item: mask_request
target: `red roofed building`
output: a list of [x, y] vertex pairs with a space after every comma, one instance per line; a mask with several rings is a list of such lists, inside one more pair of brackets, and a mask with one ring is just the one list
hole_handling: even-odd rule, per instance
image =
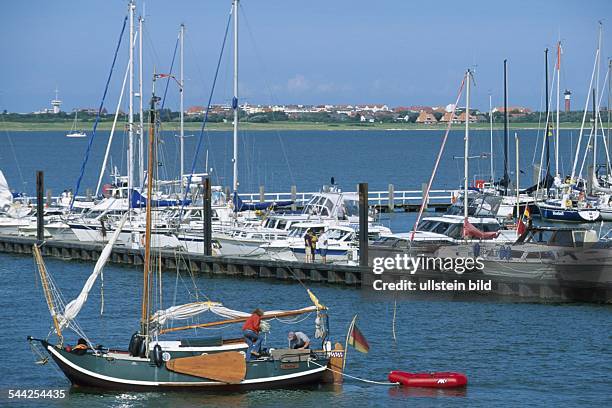
[[416, 120], [416, 123], [429, 124], [434, 124], [438, 122], [436, 118], [433, 114], [433, 113], [422, 110]]

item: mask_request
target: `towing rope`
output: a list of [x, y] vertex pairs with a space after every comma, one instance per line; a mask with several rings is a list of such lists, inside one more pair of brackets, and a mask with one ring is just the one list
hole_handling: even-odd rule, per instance
[[320, 367], [324, 367], [325, 369], [330, 371], [355, 380], [371, 384], [381, 385], [392, 386], [398, 385], [400, 383], [386, 382], [385, 382], [370, 380], [354, 376], [335, 370], [317, 363], [314, 361], [310, 361], [310, 363], [314, 364]]

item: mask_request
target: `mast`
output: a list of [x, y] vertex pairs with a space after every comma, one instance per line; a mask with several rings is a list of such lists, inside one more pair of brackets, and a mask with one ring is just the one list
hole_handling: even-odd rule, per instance
[[148, 144], [147, 177], [146, 217], [145, 240], [145, 249], [143, 275], [143, 291], [141, 313], [141, 334], [145, 339], [148, 345], [149, 323], [150, 295], [151, 244], [152, 200], [152, 196], [154, 180], [154, 174], [153, 163], [155, 163], [155, 120], [155, 105], [158, 99], [155, 95], [155, 84], [156, 74], [154, 74], [153, 83], [153, 93], [150, 105], [149, 138]]
[[557, 48], [557, 62], [556, 66], [557, 74], [557, 103], [556, 122], [555, 145], [555, 176], [559, 176], [559, 143], [560, 121], [560, 74], [561, 52], [561, 43], [562, 42], [558, 41]]
[[134, 186], [133, 168], [134, 164], [134, 93], [134, 15], [135, 5], [133, 0], [130, 0], [128, 7], [129, 11], [130, 36], [129, 47], [129, 101], [128, 124], [128, 150], [127, 155], [128, 183], [128, 201], [130, 201], [131, 195], [131, 191]]
[[139, 165], [139, 185], [142, 191], [144, 188], [144, 128], [143, 105], [143, 35], [144, 37], [143, 29], [144, 17], [140, 16], [138, 20], [139, 26], [139, 94]]
[[515, 145], [516, 167], [516, 209], [517, 223], [520, 216], [520, 177], [519, 146], [519, 137], [517, 132], [515, 132]]
[[[611, 97], [612, 93], [612, 78], [609, 77], [612, 73], [612, 57], [608, 61], [608, 133], [607, 137], [608, 147], [608, 151], [610, 148], [610, 117], [612, 114], [612, 107], [610, 107], [610, 103], [612, 103]], [[610, 162], [608, 160], [608, 177], [612, 172], [610, 166]]]
[[471, 73], [469, 68], [466, 73], [466, 106], [464, 146], [464, 222], [468, 220], [468, 176], [469, 167], [468, 163], [469, 157], [469, 113], [470, 91], [470, 79]]
[[550, 175], [550, 143], [549, 139], [550, 135], [549, 109], [549, 95], [548, 72], [548, 47], [545, 50], [545, 97], [546, 129], [545, 139], [546, 141], [546, 175], [545, 179], [547, 196], [548, 196], [548, 179]]
[[181, 23], [180, 30], [180, 86], [179, 90], [180, 94], [180, 180], [182, 187], [182, 182], [184, 174], [184, 33], [185, 25]]
[[509, 178], [508, 173], [508, 146], [509, 142], [508, 131], [508, 112], [507, 79], [507, 59], [504, 59], [504, 117], [504, 174], [503, 178], [504, 186], [504, 195], [507, 195], [508, 191]]
[[489, 105], [490, 127], [490, 171], [491, 183], [495, 182], [494, 181], [494, 173], [493, 152], [493, 122], [492, 101], [492, 96], [490, 92], [489, 95]]
[[238, 125], [239, 117], [238, 94], [238, 14], [239, 0], [233, 0], [234, 38], [234, 47], [233, 92], [232, 106], [234, 111], [233, 136], [233, 191], [237, 192], [239, 183], [238, 178]]

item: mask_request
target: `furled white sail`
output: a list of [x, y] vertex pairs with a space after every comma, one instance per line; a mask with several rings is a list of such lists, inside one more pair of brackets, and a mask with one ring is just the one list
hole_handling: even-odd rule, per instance
[[600, 192], [608, 194], [612, 194], [612, 189], [602, 187], [599, 182], [596, 175], [594, 174], [593, 173], [592, 180], [592, 189], [596, 192]]
[[13, 197], [8, 185], [8, 183], [2, 171], [0, 169], [0, 211], [11, 205], [13, 201]]
[[[230, 309], [217, 302], [204, 301], [174, 306], [164, 310], [157, 311], [151, 318], [151, 323], [161, 326], [164, 326], [168, 321], [175, 320], [183, 320], [188, 319], [202, 313], [209, 311], [217, 315], [228, 319], [249, 317], [250, 313]], [[294, 311], [303, 313], [316, 312], [317, 306], [310, 306]], [[285, 312], [280, 310], [264, 311], [264, 317]]]
[[67, 304], [63, 313], [58, 316], [61, 329], [67, 327], [71, 320], [75, 318], [87, 300], [89, 293], [98, 277], [101, 273], [107, 261], [111, 254], [112, 249], [120, 234], [123, 226], [129, 215], [127, 211], [122, 218], [119, 224], [113, 233], [110, 240], [104, 248], [98, 260], [97, 261], [92, 273], [86, 282], [79, 296]]

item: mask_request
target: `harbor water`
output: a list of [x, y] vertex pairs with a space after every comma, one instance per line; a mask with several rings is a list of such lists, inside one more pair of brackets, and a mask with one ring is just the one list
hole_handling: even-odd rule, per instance
[[[468, 374], [469, 386], [460, 391], [405, 389], [347, 379], [341, 388], [331, 386], [294, 390], [260, 391], [222, 395], [195, 393], [107, 393], [74, 389], [52, 363], [38, 366], [25, 336], [47, 337], [51, 321], [32, 257], [0, 254], [0, 317], [4, 323], [0, 332], [1, 405], [77, 407], [234, 406], [350, 407], [368, 404], [372, 406], [608, 406], [612, 405], [612, 309], [611, 305], [530, 303], [491, 300], [473, 301], [442, 299], [398, 301], [394, 341], [393, 334], [393, 302], [373, 302], [364, 297], [359, 289], [315, 284], [311, 288], [330, 311], [330, 330], [333, 339], [342, 343], [353, 314], [358, 314], [357, 325], [371, 345], [368, 355], [349, 349], [346, 373], [366, 380], [385, 381], [389, 370], [420, 371], [459, 371]], [[293, 132], [254, 132], [243, 134], [240, 154], [241, 191], [254, 192], [263, 184], [269, 192], [286, 191], [295, 184], [299, 191], [316, 191], [333, 176], [342, 187], [353, 192], [358, 182], [368, 181], [371, 190], [386, 190], [390, 182], [398, 189], [419, 189], [429, 176], [442, 137], [443, 131], [363, 131], [357, 132], [297, 131]], [[32, 194], [34, 190], [34, 170], [44, 170], [46, 185], [56, 194], [75, 185], [88, 140], [66, 139], [61, 132], [26, 132], [1, 135], [0, 165], [12, 188]], [[275, 281], [203, 276], [190, 277], [185, 273], [163, 272], [163, 306], [207, 298], [239, 310], [293, 308], [307, 306], [310, 301], [302, 285]], [[95, 344], [125, 348], [140, 319], [141, 269], [109, 265], [105, 268], [103, 294], [97, 283], [79, 317], [79, 323]], [[231, 135], [227, 132], [212, 132], [204, 136], [196, 170], [202, 172], [207, 149], [214, 184], [229, 185], [231, 170]], [[46, 258], [47, 268], [67, 300], [77, 296], [94, 264]], [[462, 182], [463, 161], [452, 157], [462, 155], [463, 133], [453, 131], [434, 187], [455, 188]], [[287, 331], [298, 329], [314, 337], [314, 317], [293, 322], [273, 320], [266, 346], [285, 347]], [[12, 401], [6, 398], [9, 389], [65, 389], [67, 396], [62, 400]], [[95, 141], [81, 186], [94, 189], [108, 133], [102, 132]], [[532, 183], [531, 166], [537, 131], [521, 130], [521, 184]], [[169, 130], [163, 140], [160, 168], [170, 177], [177, 176], [177, 140]], [[410, 229], [414, 214], [384, 214], [383, 221], [395, 231]], [[570, 171], [571, 140], [577, 139], [577, 130], [562, 133], [562, 175]], [[471, 154], [479, 155], [489, 151], [489, 131], [474, 131]], [[239, 326], [185, 333], [185, 336], [240, 335]], [[472, 173], [483, 179], [489, 174], [489, 157], [471, 160]], [[120, 137], [113, 148], [113, 165], [125, 168], [124, 138]], [[502, 161], [501, 133], [496, 131], [494, 153], [496, 173], [499, 178]], [[187, 152], [194, 152], [198, 137], [187, 138]], [[185, 159], [190, 169], [193, 154]], [[76, 337], [66, 339], [73, 344]]]

